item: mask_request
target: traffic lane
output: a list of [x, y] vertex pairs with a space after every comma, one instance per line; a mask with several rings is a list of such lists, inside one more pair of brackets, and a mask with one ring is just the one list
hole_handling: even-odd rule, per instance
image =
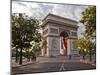
[[52, 63], [50, 62], [46, 62], [48, 63], [39, 63], [28, 65], [15, 68], [12, 68], [12, 74], [17, 74], [30, 73], [37, 73], [48, 72], [52, 72], [59, 71], [59, 69], [62, 63], [60, 62], [61, 63], [56, 62]]
[[[66, 71], [71, 71], [78, 70], [82, 70], [95, 69], [95, 66], [91, 66], [91, 65], [78, 62], [48, 62], [44, 63], [40, 63], [34, 64], [29, 65], [16, 68], [12, 69], [12, 73], [17, 74], [21, 73], [19, 74], [28, 73], [38, 73], [49, 72], [53, 72]], [[62, 68], [61, 70], [62, 63], [64, 68], [65, 69]]]
[[87, 70], [96, 69], [96, 66], [92, 66], [92, 65], [80, 62], [65, 62], [64, 64], [64, 68], [65, 70], [63, 71], [69, 71], [82, 70]]

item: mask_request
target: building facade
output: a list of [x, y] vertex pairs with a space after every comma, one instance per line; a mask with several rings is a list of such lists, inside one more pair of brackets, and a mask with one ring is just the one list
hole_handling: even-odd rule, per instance
[[69, 19], [59, 16], [51, 14], [48, 14], [43, 20], [43, 21], [42, 25], [43, 31], [42, 35], [44, 39], [45, 39], [47, 43], [46, 42], [46, 47], [43, 48], [41, 52], [42, 56], [49, 56], [47, 57], [52, 56], [57, 56], [61, 55], [70, 56], [68, 55], [74, 56], [78, 56], [79, 54], [78, 50], [75, 45], [75, 41], [77, 40], [77, 33], [78, 25], [77, 27], [78, 22], [73, 20]]

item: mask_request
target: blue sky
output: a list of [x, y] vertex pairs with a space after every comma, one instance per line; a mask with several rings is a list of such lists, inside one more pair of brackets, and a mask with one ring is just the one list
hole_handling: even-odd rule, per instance
[[[48, 13], [50, 13], [61, 16], [67, 18], [72, 19], [78, 21], [79, 21], [81, 17], [81, 13], [85, 10], [85, 8], [89, 7], [85, 5], [77, 5], [63, 4], [58, 4], [44, 3], [29, 2], [12, 1], [12, 13], [24, 13], [30, 16], [32, 16], [42, 20]], [[81, 37], [82, 36], [81, 33], [84, 32], [85, 28], [83, 24], [79, 23], [78, 26], [79, 24], [78, 33], [78, 37]]]

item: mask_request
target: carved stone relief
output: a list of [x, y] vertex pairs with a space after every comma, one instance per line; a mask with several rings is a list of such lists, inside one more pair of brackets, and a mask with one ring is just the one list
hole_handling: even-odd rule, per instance
[[58, 44], [58, 40], [54, 38], [52, 40], [52, 47], [51, 45], [52, 49], [53, 50], [57, 50], [58, 48], [57, 49]]
[[50, 33], [58, 34], [58, 29], [52, 28], [50, 28]]

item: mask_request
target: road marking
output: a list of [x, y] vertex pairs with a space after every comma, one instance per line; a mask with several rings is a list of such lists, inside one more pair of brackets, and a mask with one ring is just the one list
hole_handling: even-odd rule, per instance
[[64, 71], [65, 70], [64, 65], [65, 60], [64, 60], [61, 66], [59, 71]]

